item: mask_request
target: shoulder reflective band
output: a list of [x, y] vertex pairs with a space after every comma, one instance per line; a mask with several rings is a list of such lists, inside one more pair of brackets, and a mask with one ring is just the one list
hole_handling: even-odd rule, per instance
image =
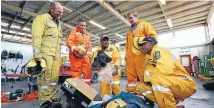
[[170, 89], [162, 86], [152, 86], [152, 89], [158, 91], [162, 92], [166, 92], [170, 91]]

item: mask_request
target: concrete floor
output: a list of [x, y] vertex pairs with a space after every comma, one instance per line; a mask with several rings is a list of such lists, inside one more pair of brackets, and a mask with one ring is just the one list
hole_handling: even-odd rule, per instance
[[[199, 80], [197, 79], [194, 80], [197, 82], [198, 88], [196, 93], [189, 98], [183, 102], [179, 104], [185, 105], [185, 108], [214, 108], [214, 91], [209, 91], [204, 89], [201, 84]], [[23, 101], [11, 103], [1, 103], [1, 108], [39, 108], [39, 104], [38, 100], [34, 100], [30, 101]], [[5, 83], [2, 83], [1, 90], [4, 91], [8, 91], [12, 92], [19, 88], [23, 88], [24, 90], [28, 90], [27, 83], [26, 81], [16, 81], [13, 88], [11, 88], [11, 81], [9, 81], [4, 84]], [[124, 76], [121, 80], [121, 90], [124, 91], [125, 91], [125, 86], [127, 82], [125, 77]], [[94, 87], [98, 92], [99, 90], [99, 83], [95, 83], [91, 86]], [[100, 100], [100, 97], [98, 96], [97, 95], [96, 100]], [[155, 108], [157, 108], [157, 105], [155, 105]], [[60, 86], [59, 84], [58, 89]]]

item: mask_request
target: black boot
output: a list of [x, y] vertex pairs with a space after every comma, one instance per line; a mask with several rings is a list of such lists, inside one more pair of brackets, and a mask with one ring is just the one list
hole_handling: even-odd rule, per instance
[[51, 101], [46, 101], [40, 105], [40, 108], [50, 108], [50, 107], [52, 103]]
[[50, 108], [62, 108], [61, 104], [60, 104], [58, 99], [56, 98], [52, 100], [52, 107]]
[[146, 104], [151, 105], [149, 106], [154, 107], [154, 102], [146, 97], [144, 97]]
[[34, 85], [32, 86], [33, 90], [34, 91], [38, 91], [38, 85]]

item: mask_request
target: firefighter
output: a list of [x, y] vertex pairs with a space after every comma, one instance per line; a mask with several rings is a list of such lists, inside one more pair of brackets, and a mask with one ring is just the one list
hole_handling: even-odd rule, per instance
[[[101, 63], [101, 66], [97, 66], [100, 67], [98, 69], [99, 72], [103, 70], [107, 66], [115, 68], [115, 72], [113, 72], [113, 75], [112, 82], [113, 83], [109, 84], [107, 82], [100, 80], [100, 90], [101, 98], [103, 98], [105, 94], [111, 95], [111, 92], [113, 92], [115, 96], [116, 95], [120, 94], [120, 86], [121, 68], [121, 58], [120, 53], [118, 49], [115, 45], [109, 45], [109, 37], [107, 35], [103, 35], [100, 40], [101, 42], [101, 44], [93, 54], [92, 64], [92, 68], [93, 67], [97, 67], [95, 66], [93, 66], [93, 64], [97, 64], [94, 62], [97, 62]], [[100, 58], [98, 57], [102, 54], [100, 52], [106, 53], [102, 55], [106, 55], [108, 57], [103, 56]], [[101, 62], [99, 62], [98, 58], [99, 59], [103, 59]], [[103, 58], [110, 58], [110, 61], [109, 59], [105, 59]], [[107, 62], [103, 61], [106, 60], [107, 60]]]
[[[145, 71], [142, 78], [143, 78], [143, 82], [138, 85], [137, 90], [140, 93], [144, 96], [155, 102], [159, 105], [159, 108], [176, 108], [176, 105], [179, 101], [183, 101], [184, 99], [189, 97], [194, 93], [196, 92], [196, 83], [182, 65], [173, 55], [169, 50], [160, 46], [156, 45], [157, 43], [156, 39], [153, 37], [147, 37], [138, 43], [140, 51], [145, 54], [146, 54], [145, 58], [146, 68], [145, 66]], [[178, 107], [180, 108], [182, 106], [177, 106]]]
[[67, 46], [68, 46], [70, 50], [69, 55], [70, 64], [71, 72], [71, 76], [74, 78], [79, 78], [83, 79], [83, 81], [89, 85], [91, 85], [91, 74], [92, 76], [91, 65], [90, 60], [92, 56], [92, 48], [90, 38], [88, 33], [86, 30], [86, 22], [84, 19], [80, 19], [75, 29], [72, 30], [67, 39]]
[[129, 21], [131, 25], [130, 29], [126, 34], [126, 57], [125, 55], [126, 63], [126, 72], [128, 83], [126, 89], [126, 91], [132, 93], [136, 93], [137, 80], [137, 76], [142, 82], [142, 75], [145, 69], [144, 63], [145, 61], [144, 56], [145, 58], [145, 54], [141, 53], [134, 48], [133, 43], [133, 39], [137, 37], [149, 37], [147, 36], [157, 37], [157, 35], [151, 24], [148, 22], [143, 21], [138, 19], [138, 13], [134, 11], [127, 13], [128, 22]]
[[50, 4], [50, 7], [49, 12], [41, 15], [38, 15], [34, 20], [32, 24], [32, 39], [34, 58], [36, 61], [40, 61], [41, 59], [45, 60], [47, 64], [47, 68], [45, 72], [37, 78], [38, 80], [39, 99], [41, 107], [45, 105], [43, 104], [49, 103], [55, 100], [56, 92], [56, 85], [58, 78], [59, 74], [60, 62], [60, 49], [62, 34], [60, 19], [62, 17], [63, 13], [63, 6], [58, 2], [54, 2]]

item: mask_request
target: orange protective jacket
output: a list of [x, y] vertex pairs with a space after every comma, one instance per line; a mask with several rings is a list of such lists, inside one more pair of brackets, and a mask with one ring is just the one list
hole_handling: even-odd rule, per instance
[[74, 46], [82, 42], [82, 43], [86, 44], [87, 48], [88, 52], [87, 50], [87, 54], [90, 58], [92, 55], [92, 48], [90, 38], [88, 35], [88, 32], [86, 31], [83, 33], [82, 33], [76, 28], [73, 30], [72, 30], [67, 39], [67, 45], [70, 49]]
[[[92, 72], [91, 73], [90, 59], [92, 55], [92, 48], [90, 38], [88, 35], [89, 34], [85, 31], [84, 33], [80, 32], [76, 27], [74, 30], [73, 29], [67, 39], [67, 47], [68, 45], [69, 49], [71, 49], [69, 53], [69, 57], [71, 69], [71, 76], [74, 78], [82, 78], [83, 73], [84, 75], [84, 79], [83, 79], [87, 84], [91, 85], [90, 81]], [[73, 47], [74, 47], [78, 44], [80, 43], [82, 43], [86, 44], [87, 48], [87, 54], [82, 58], [78, 58], [75, 56], [74, 56], [72, 51]]]

